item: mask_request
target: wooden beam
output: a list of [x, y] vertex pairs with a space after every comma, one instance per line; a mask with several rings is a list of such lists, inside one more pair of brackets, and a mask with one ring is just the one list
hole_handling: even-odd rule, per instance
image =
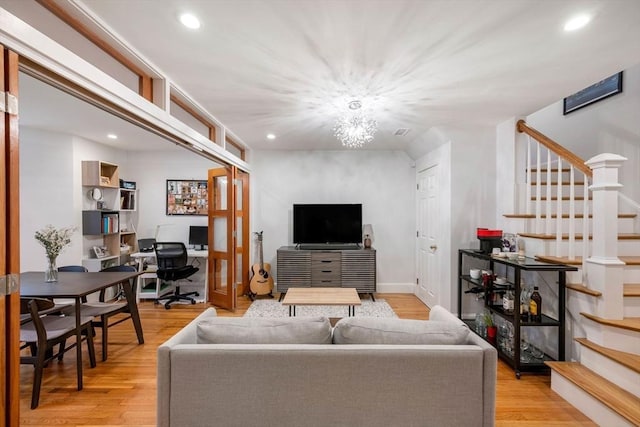
[[138, 93], [147, 100], [153, 102], [150, 86], [151, 77], [145, 71], [103, 39], [85, 25], [71, 15], [54, 0], [35, 0], [42, 6], [87, 39], [139, 77], [139, 84]]
[[216, 141], [215, 137], [216, 125], [215, 125], [205, 117], [191, 105], [180, 98], [173, 94], [170, 94], [170, 100], [194, 118], [200, 122], [207, 127], [208, 131], [208, 137], [211, 141], [215, 143]]

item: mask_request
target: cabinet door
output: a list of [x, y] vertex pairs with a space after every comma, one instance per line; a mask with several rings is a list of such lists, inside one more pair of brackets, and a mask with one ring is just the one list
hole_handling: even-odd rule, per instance
[[289, 288], [296, 287], [311, 287], [311, 255], [310, 251], [285, 250], [280, 249], [277, 253], [277, 286], [278, 292], [286, 292]]
[[367, 249], [363, 250], [348, 250], [342, 251], [341, 264], [341, 277], [342, 287], [356, 288], [361, 293], [372, 293], [376, 292], [376, 251], [372, 249]]

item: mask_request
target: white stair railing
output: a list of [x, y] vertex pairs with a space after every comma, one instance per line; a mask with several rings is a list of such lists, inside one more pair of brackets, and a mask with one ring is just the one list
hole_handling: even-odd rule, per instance
[[[517, 125], [518, 131], [528, 135], [526, 156], [527, 160], [526, 214], [530, 216], [533, 211], [535, 216], [534, 226], [535, 234], [554, 235], [553, 219], [555, 215], [555, 256], [562, 256], [562, 244], [566, 237], [563, 232], [564, 210], [564, 202], [567, 201], [567, 245], [566, 256], [571, 260], [577, 259], [577, 220], [579, 216], [576, 212], [578, 199], [580, 195], [575, 188], [580, 185], [584, 186], [581, 194], [583, 200], [582, 211], [582, 262], [584, 263], [589, 255], [591, 221], [589, 213], [589, 187], [592, 175], [591, 169], [585, 165], [583, 160], [536, 130], [527, 126], [525, 122], [520, 120]], [[556, 200], [554, 216], [553, 209], [553, 172], [557, 175], [555, 179], [556, 189], [555, 194]], [[534, 195], [531, 194], [533, 184], [532, 163], [535, 155], [535, 182]], [[568, 173], [567, 197], [564, 196], [565, 184], [565, 172]], [[581, 178], [582, 182], [576, 182], [576, 174]], [[568, 165], [568, 169], [563, 169], [564, 164]], [[542, 179], [545, 175], [544, 190]], [[545, 203], [543, 215], [543, 202]]]

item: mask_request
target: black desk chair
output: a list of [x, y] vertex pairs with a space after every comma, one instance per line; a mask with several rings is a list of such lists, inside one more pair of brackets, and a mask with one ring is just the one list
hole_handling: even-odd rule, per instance
[[[30, 355], [21, 355], [19, 363], [34, 365], [34, 377], [31, 404], [31, 409], [35, 409], [38, 405], [44, 367], [52, 360], [57, 357], [61, 361], [61, 355], [80, 344], [75, 342], [66, 348], [66, 339], [76, 336], [76, 318], [72, 316], [61, 317], [52, 313], [56, 308], [53, 302], [43, 298], [20, 298], [20, 305], [21, 322], [20, 331], [20, 342], [25, 344], [20, 347], [30, 349]], [[93, 342], [93, 331], [91, 318], [83, 316], [80, 322], [83, 336], [87, 343], [90, 360], [90, 365], [93, 369], [96, 365], [95, 354]], [[78, 385], [80, 385], [82, 376], [82, 365], [77, 371]], [[57, 352], [53, 349], [59, 344], [59, 349]]]
[[180, 287], [176, 282], [180, 280], [186, 279], [196, 273], [200, 269], [191, 265], [187, 265], [187, 258], [188, 258], [186, 246], [181, 242], [155, 242], [154, 247], [158, 268], [156, 273], [159, 280], [171, 282], [175, 283], [175, 291], [166, 294], [156, 299], [155, 302], [157, 304], [164, 300], [169, 300], [164, 303], [165, 309], [170, 309], [173, 302], [180, 301], [189, 301], [194, 305], [196, 301], [191, 296], [199, 296], [199, 292], [180, 293]]

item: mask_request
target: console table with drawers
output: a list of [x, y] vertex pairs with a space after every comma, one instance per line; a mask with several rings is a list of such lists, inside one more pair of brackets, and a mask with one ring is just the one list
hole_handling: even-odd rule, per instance
[[376, 289], [376, 249], [365, 249], [361, 248], [349, 249], [302, 249], [295, 246], [283, 246], [277, 250], [277, 289], [283, 296], [289, 288], [300, 287], [331, 287], [354, 288], [360, 293], [369, 293], [373, 300]]

